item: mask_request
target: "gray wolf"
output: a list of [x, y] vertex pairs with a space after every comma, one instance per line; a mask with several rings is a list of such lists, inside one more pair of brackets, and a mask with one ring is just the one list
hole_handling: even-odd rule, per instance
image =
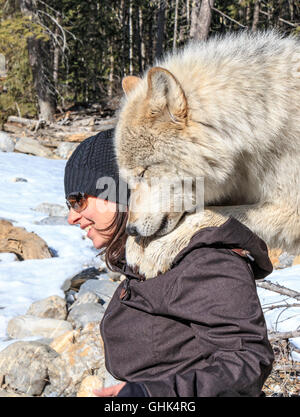
[[[164, 237], [181, 226], [185, 235], [185, 214], [192, 212], [192, 205], [180, 211], [171, 208], [166, 212], [154, 213], [146, 209], [150, 201], [154, 202], [158, 199], [157, 186], [149, 186], [152, 177], [160, 180], [191, 177], [200, 177], [204, 179], [204, 203], [208, 217], [215, 224], [229, 216], [235, 217], [263, 239], [271, 247], [281, 247], [293, 253], [300, 251], [300, 219], [299, 215], [300, 169], [300, 40], [294, 37], [284, 37], [273, 31], [254, 33], [243, 32], [210, 39], [206, 42], [192, 42], [182, 49], [169, 54], [141, 77], [126, 77], [122, 83], [125, 94], [119, 113], [115, 134], [115, 149], [121, 175], [136, 189], [134, 201], [130, 202], [128, 228], [130, 233], [149, 241]], [[198, 222], [196, 227], [201, 227], [199, 216], [191, 215]], [[194, 187], [187, 199], [193, 201]]]

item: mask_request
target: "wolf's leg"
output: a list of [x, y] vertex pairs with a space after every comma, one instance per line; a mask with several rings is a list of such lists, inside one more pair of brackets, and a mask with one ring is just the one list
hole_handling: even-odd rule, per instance
[[208, 209], [218, 213], [224, 216], [232, 216], [247, 226], [264, 240], [269, 247], [279, 247], [292, 253], [299, 253], [300, 249], [300, 217], [297, 210], [297, 207], [291, 207], [285, 203], [277, 202], [275, 203], [268, 203], [251, 205], [231, 206], [223, 206], [205, 207]]

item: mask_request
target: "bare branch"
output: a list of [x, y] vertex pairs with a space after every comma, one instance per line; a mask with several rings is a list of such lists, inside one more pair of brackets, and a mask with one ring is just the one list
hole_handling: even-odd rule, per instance
[[298, 303], [294, 303], [292, 304], [284, 304], [272, 305], [268, 307], [264, 307], [263, 305], [263, 310], [267, 310], [268, 311], [278, 308], [283, 308], [296, 307], [300, 307], [300, 304]]
[[[280, 21], [284, 23], [293, 27], [298, 27], [298, 25], [288, 21], [282, 18], [279, 18]], [[268, 16], [268, 13], [264, 11], [260, 10], [259, 11], [260, 13], [264, 15]]]
[[229, 20], [235, 23], [241, 27], [246, 28], [248, 28], [248, 26], [245, 26], [240, 23], [234, 19], [230, 17], [224, 13], [214, 7], [211, 7], [211, 9], [218, 13]]
[[300, 331], [298, 330], [294, 331], [284, 332], [272, 332], [268, 333], [268, 337], [269, 341], [272, 341], [284, 339], [295, 338], [300, 337]]
[[300, 299], [300, 293], [298, 292], [285, 287], [278, 284], [271, 283], [270, 281], [263, 281], [261, 282], [257, 282], [256, 285], [261, 288], [262, 288], [279, 293], [279, 294], [286, 295], [293, 298], [298, 299]]

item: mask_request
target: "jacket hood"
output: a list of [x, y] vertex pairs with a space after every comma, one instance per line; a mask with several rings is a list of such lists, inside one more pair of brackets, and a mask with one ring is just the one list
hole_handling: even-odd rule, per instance
[[178, 253], [173, 262], [173, 266], [178, 263], [188, 253], [194, 249], [202, 247], [214, 247], [232, 249], [242, 249], [248, 251], [251, 258], [250, 264], [251, 264], [255, 279], [263, 279], [272, 272], [273, 267], [268, 255], [268, 250], [265, 242], [254, 233], [247, 227], [231, 216], [224, 224], [218, 227], [206, 227], [195, 233], [192, 237], [188, 245], [182, 251]]

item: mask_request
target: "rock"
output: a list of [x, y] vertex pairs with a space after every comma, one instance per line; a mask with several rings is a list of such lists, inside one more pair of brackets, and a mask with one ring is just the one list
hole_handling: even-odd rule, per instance
[[111, 281], [107, 279], [99, 280], [89, 280], [82, 284], [78, 293], [78, 297], [80, 297], [83, 293], [87, 292], [91, 292], [95, 293], [98, 297], [105, 301], [106, 303], [110, 301], [111, 298], [119, 284]]
[[48, 376], [48, 365], [59, 356], [52, 348], [43, 344], [36, 342], [17, 342], [10, 345], [0, 352], [0, 381], [2, 376], [6, 386], [13, 389], [31, 396], [41, 394], [47, 382]]
[[109, 270], [108, 270], [107, 274], [109, 278], [113, 281], [120, 281], [121, 274], [120, 273]]
[[63, 216], [48, 216], [50, 217], [46, 217], [39, 221], [35, 221], [34, 223], [36, 224], [43, 225], [55, 225], [53, 226], [60, 225], [69, 225], [68, 220], [67, 222], [67, 217]]
[[79, 144], [80, 143], [62, 142], [57, 146], [57, 149], [55, 150], [55, 154], [59, 156], [60, 158], [67, 159], [70, 157]]
[[15, 253], [0, 253], [0, 262], [13, 262], [18, 261], [18, 259]]
[[274, 269], [276, 269], [279, 265], [280, 264], [279, 257], [282, 253], [282, 249], [278, 248], [268, 248], [268, 254]]
[[101, 367], [96, 371], [96, 375], [104, 381], [104, 386], [105, 388], [120, 383], [120, 380], [119, 380], [115, 378], [109, 373], [105, 367]]
[[90, 292], [86, 292], [84, 293], [79, 295], [76, 300], [72, 305], [71, 309], [76, 306], [81, 304], [90, 303], [101, 303], [101, 299], [94, 293]]
[[84, 303], [86, 304], [81, 304], [74, 306], [68, 316], [68, 320], [76, 329], [85, 327], [88, 323], [95, 322], [100, 322], [104, 314], [105, 309], [102, 305], [93, 303]]
[[96, 279], [100, 276], [101, 272], [100, 270], [94, 267], [90, 267], [83, 270], [82, 271], [71, 278], [66, 280], [62, 285], [61, 288], [63, 291], [67, 291], [70, 289], [74, 290], [78, 290], [82, 284], [88, 280], [92, 279]]
[[7, 332], [8, 336], [12, 338], [16, 338], [20, 339], [28, 337], [37, 336], [48, 338], [55, 338], [60, 335], [73, 328], [70, 322], [64, 320], [60, 320], [49, 318], [43, 318], [37, 317], [30, 315], [23, 315], [12, 318], [8, 323]]
[[40, 338], [36, 340], [35, 341], [45, 345], [50, 345], [54, 339], [55, 338]]
[[49, 149], [42, 145], [35, 139], [25, 137], [21, 137], [17, 142], [15, 146], [15, 151], [21, 152], [22, 153], [31, 154], [37, 156], [43, 157], [50, 158], [52, 157], [52, 153]]
[[57, 337], [53, 340], [52, 341], [50, 345], [56, 352], [60, 354], [69, 349], [71, 345], [75, 344], [75, 340], [79, 338], [80, 334], [80, 330], [70, 330], [72, 331], [68, 331]]
[[44, 389], [44, 396], [52, 396], [58, 393], [62, 396], [67, 396], [76, 395], [84, 378], [96, 372], [100, 369], [105, 370], [103, 345], [99, 330], [99, 323], [90, 323], [81, 330], [74, 330], [63, 335], [57, 338], [51, 343], [50, 347], [60, 355], [53, 360], [48, 370], [50, 384]]
[[91, 136], [91, 132], [81, 132], [83, 133], [78, 133], [66, 135], [64, 136], [64, 140], [67, 142], [81, 142], [87, 138]]
[[51, 318], [59, 320], [65, 320], [67, 316], [66, 301], [61, 297], [54, 295], [41, 300], [35, 302], [31, 304], [31, 305], [25, 315], [31, 315], [36, 317], [45, 318]]
[[16, 177], [11, 180], [14, 182], [28, 182], [28, 180], [24, 178], [20, 177]]
[[282, 268], [286, 268], [292, 266], [295, 256], [293, 255], [288, 254], [287, 252], [283, 252], [279, 257], [279, 263], [280, 263], [279, 267]]
[[4, 390], [1, 390], [0, 388], [0, 398], [5, 397], [31, 397], [33, 396], [29, 395], [13, 392], [8, 391]]
[[24, 228], [18, 227], [13, 226], [9, 221], [5, 220], [0, 220], [0, 252], [8, 253], [15, 253], [19, 259], [23, 260], [30, 259], [38, 259], [51, 258], [51, 254], [49, 250], [45, 241], [33, 232], [27, 232]]
[[67, 308], [69, 309], [70, 307], [75, 301], [77, 297], [77, 293], [73, 290], [71, 290], [66, 293], [65, 297], [67, 304]]
[[99, 378], [100, 377], [94, 375], [90, 375], [90, 376], [85, 377], [81, 383], [79, 389], [77, 393], [77, 397], [97, 397], [93, 392], [94, 389], [102, 389], [103, 387], [103, 380]]
[[35, 208], [32, 210], [39, 212], [44, 213], [50, 216], [54, 216], [65, 217], [68, 215], [68, 210], [66, 206], [63, 206], [59, 204], [49, 203], [45, 202], [40, 204]]
[[13, 152], [15, 148], [15, 144], [14, 142], [6, 132], [1, 131], [0, 134], [0, 151], [5, 152]]
[[294, 266], [295, 265], [299, 265], [300, 263], [300, 255], [297, 255], [294, 259], [292, 265]]

